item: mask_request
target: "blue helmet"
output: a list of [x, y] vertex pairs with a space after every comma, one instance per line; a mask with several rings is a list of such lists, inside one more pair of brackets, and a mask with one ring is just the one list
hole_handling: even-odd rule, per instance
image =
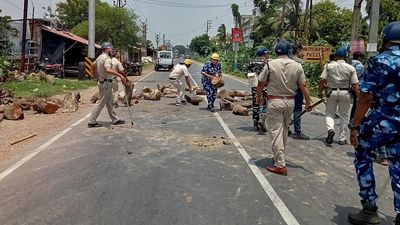
[[287, 55], [292, 48], [292, 44], [289, 42], [285, 40], [282, 40], [278, 42], [275, 46], [275, 53], [278, 55]]
[[400, 43], [400, 21], [395, 21], [397, 22], [392, 22], [387, 25], [383, 30], [383, 40], [395, 43]]
[[346, 48], [342, 47], [338, 48], [335, 52], [335, 56], [340, 57], [345, 57], [347, 53], [347, 52]]
[[263, 47], [262, 47], [258, 49], [257, 48], [256, 55], [256, 56], [261, 57], [267, 54], [269, 53], [267, 52], [269, 52], [267, 48]]
[[103, 44], [102, 42], [101, 49], [111, 48], [112, 50], [113, 47], [111, 43], [109, 42], [104, 42]]

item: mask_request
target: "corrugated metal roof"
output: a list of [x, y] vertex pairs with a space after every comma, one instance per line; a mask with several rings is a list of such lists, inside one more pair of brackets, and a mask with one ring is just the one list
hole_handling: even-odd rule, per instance
[[[53, 28], [48, 27], [46, 26], [42, 26], [43, 31], [44, 30], [52, 33], [69, 39], [75, 41], [79, 42], [83, 44], [88, 45], [88, 40], [86, 39], [71, 33], [67, 31], [60, 31]], [[99, 49], [101, 48], [101, 46], [97, 44], [95, 44], [95, 47]]]

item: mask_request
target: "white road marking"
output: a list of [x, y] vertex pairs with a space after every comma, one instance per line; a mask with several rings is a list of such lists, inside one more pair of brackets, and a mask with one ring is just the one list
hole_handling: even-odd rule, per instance
[[218, 113], [214, 113], [222, 127], [223, 127], [225, 131], [230, 138], [232, 142], [238, 150], [249, 167], [261, 185], [264, 190], [275, 206], [281, 215], [285, 222], [289, 225], [299, 225], [298, 221], [295, 218], [285, 204], [281, 199], [276, 192], [272, 187], [266, 178], [255, 164], [238, 140], [234, 135]]
[[[242, 157], [253, 173], [268, 196], [271, 200], [283, 218], [287, 225], [300, 225], [296, 219], [276, 192], [266, 178], [259, 169], [235, 136], [221, 117], [216, 111], [214, 114], [225, 131], [226, 133], [232, 141], [232, 142], [238, 150]], [[247, 84], [245, 82], [229, 76], [229, 78], [233, 79], [242, 83]], [[190, 76], [194, 83], [198, 86], [192, 76]], [[206, 96], [202, 97], [206, 100]]]
[[[77, 121], [67, 128], [59, 133], [55, 136], [40, 146], [24, 157], [10, 167], [4, 171], [0, 173], [0, 181], [6, 177], [17, 169], [35, 156], [46, 149], [46, 147], [47, 147], [56, 141], [71, 130], [72, 130], [73, 127], [78, 125], [87, 119], [90, 115], [90, 113]], [[135, 85], [139, 82], [141, 81], [155, 72], [154, 70], [134, 83]]]

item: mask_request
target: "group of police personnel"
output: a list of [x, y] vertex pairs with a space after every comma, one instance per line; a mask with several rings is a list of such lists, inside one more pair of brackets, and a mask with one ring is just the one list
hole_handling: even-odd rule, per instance
[[[358, 213], [348, 215], [349, 222], [353, 224], [379, 224], [376, 202], [377, 197], [373, 167], [373, 163], [380, 155], [387, 162], [394, 196], [394, 207], [397, 214], [394, 225], [400, 225], [400, 40], [400, 22], [392, 22], [383, 29], [383, 44], [378, 55], [369, 59], [366, 68], [361, 61], [363, 55], [359, 52], [353, 53], [353, 60], [351, 65], [346, 62], [347, 49], [340, 48], [335, 51], [333, 59], [325, 65], [321, 75], [318, 90], [318, 97], [326, 99], [325, 119], [327, 131], [326, 144], [331, 146], [335, 135], [334, 120], [336, 115], [340, 119], [338, 144], [343, 145], [347, 144], [347, 127], [350, 131], [350, 142], [355, 148], [355, 158], [354, 163], [360, 188], [361, 203], [363, 207]], [[271, 139], [273, 158], [274, 165], [265, 168], [270, 172], [286, 176], [288, 172], [285, 162], [285, 151], [287, 139], [289, 135], [296, 139], [309, 140], [310, 138], [301, 131], [301, 114], [305, 103], [304, 111], [311, 111], [313, 107], [303, 67], [304, 63], [302, 59], [303, 51], [301, 46], [295, 46], [284, 40], [280, 40], [274, 47], [277, 58], [270, 60], [267, 48], [259, 48], [255, 54], [260, 57], [262, 66], [259, 70], [251, 71], [248, 79], [255, 79], [251, 86], [253, 97], [253, 114], [254, 130], [264, 132], [268, 129]], [[118, 59], [112, 60], [112, 45], [106, 42], [102, 44], [102, 54], [95, 60], [95, 67], [98, 77], [99, 100], [91, 115], [88, 127], [96, 127], [103, 126], [96, 121], [103, 107], [106, 106], [113, 124], [124, 124], [123, 120], [116, 115], [114, 108], [114, 101], [112, 91], [116, 76], [120, 78], [123, 84], [127, 83], [127, 78]], [[207, 109], [212, 112], [216, 112], [214, 104], [217, 94], [217, 88], [211, 82], [215, 76], [222, 77], [221, 67], [218, 54], [214, 53], [201, 71], [203, 88], [207, 98]], [[188, 69], [192, 63], [191, 59], [186, 59], [174, 67], [169, 77], [170, 81], [178, 90], [176, 105], [181, 105], [185, 88], [180, 79], [184, 77], [190, 92], [193, 91], [190, 82]], [[293, 114], [294, 132], [290, 131], [289, 126]], [[353, 107], [349, 116], [350, 106], [353, 99]]]

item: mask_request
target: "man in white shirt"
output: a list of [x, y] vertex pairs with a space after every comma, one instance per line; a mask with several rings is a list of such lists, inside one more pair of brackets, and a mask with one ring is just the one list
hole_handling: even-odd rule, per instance
[[177, 90], [177, 97], [176, 104], [177, 106], [181, 105], [183, 96], [184, 94], [185, 87], [184, 86], [180, 80], [184, 75], [186, 83], [188, 86], [190, 94], [192, 91], [192, 87], [190, 81], [188, 69], [191, 65], [193, 61], [189, 59], [185, 59], [183, 63], [180, 63], [176, 65], [172, 71], [169, 76], [170, 82]]

